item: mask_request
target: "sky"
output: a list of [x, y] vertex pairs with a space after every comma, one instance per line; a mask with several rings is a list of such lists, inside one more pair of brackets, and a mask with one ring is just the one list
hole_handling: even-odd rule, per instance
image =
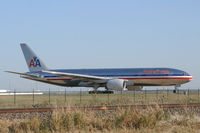
[[[27, 80], [19, 78], [19, 76], [6, 73], [4, 71], [8, 70], [20, 72], [28, 72], [27, 66], [20, 48], [20, 43], [27, 43], [45, 63], [48, 67], [53, 69], [62, 68], [68, 69], [89, 68], [126, 68], [167, 67], [180, 69], [188, 72], [194, 77], [193, 81], [180, 87], [183, 88], [190, 88], [195, 89], [200, 88], [200, 63], [199, 59], [200, 55], [200, 7], [200, 1], [198, 0], [123, 0], [56, 0], [36, 0], [32, 1], [22, 0], [12, 1], [9, 0], [0, 2], [0, 89], [19, 90], [27, 91], [34, 88], [42, 90], [54, 89], [58, 90], [63, 88]], [[73, 90], [71, 87], [69, 90]]]

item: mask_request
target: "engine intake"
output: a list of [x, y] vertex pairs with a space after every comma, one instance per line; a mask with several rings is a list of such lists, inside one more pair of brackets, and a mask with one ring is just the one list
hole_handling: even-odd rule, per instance
[[106, 86], [107, 89], [110, 90], [124, 90], [126, 87], [126, 82], [122, 79], [110, 79], [112, 80], [108, 80]]

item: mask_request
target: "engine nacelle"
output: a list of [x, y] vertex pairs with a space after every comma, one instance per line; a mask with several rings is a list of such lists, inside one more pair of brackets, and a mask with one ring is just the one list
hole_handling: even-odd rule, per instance
[[143, 89], [143, 86], [127, 86], [127, 89], [130, 91], [139, 91]]
[[124, 90], [126, 87], [126, 82], [122, 79], [110, 79], [112, 80], [108, 80], [106, 86], [107, 89], [110, 90]]

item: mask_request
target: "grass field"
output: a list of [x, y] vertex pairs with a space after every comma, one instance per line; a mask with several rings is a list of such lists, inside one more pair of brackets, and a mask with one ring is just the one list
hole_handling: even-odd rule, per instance
[[162, 92], [149, 94], [149, 93], [140, 92], [142, 93], [124, 94], [80, 94], [60, 95], [52, 94], [49, 96], [48, 94], [44, 95], [33, 95], [35, 96], [30, 95], [26, 95], [20, 96], [21, 95], [11, 96], [0, 96], [0, 108], [9, 107], [38, 107], [59, 106], [65, 106], [69, 105], [73, 106], [78, 105], [101, 105], [122, 104], [152, 104], [157, 103], [155, 104], [162, 103], [196, 103], [200, 102], [200, 98], [198, 93], [191, 93], [188, 95], [184, 95], [183, 93], [179, 94], [168, 93], [164, 91]]
[[34, 116], [33, 118], [17, 119], [11, 119], [6, 118], [0, 120], [0, 132], [5, 133], [41, 133], [39, 132], [46, 133], [67, 133], [65, 132], [74, 133], [87, 133], [92, 132], [92, 133], [96, 132], [113, 133], [198, 133], [200, 128], [200, 119], [199, 114], [194, 111], [196, 110], [185, 110], [180, 113], [172, 113], [164, 111], [160, 108], [154, 109], [148, 108], [150, 109], [135, 111], [128, 109], [119, 109], [113, 112], [107, 111], [103, 112], [99, 111], [67, 111], [62, 110], [58, 111], [54, 111], [49, 117], [45, 118]]
[[[118, 132], [127, 133], [148, 133], [152, 132], [161, 133], [187, 133], [189, 132], [196, 133], [200, 132], [200, 122], [199, 111], [194, 109], [185, 109], [181, 111], [174, 110], [174, 112], [166, 111], [165, 112], [162, 108], [150, 109], [143, 110], [119, 109], [115, 111], [83, 111], [77, 110], [73, 111], [55, 110], [50, 116], [40, 115], [33, 116], [33, 118], [26, 117], [23, 119], [18, 119], [17, 114], [13, 115], [11, 120], [7, 115], [0, 120], [0, 132], [25, 133], [38, 132], [50, 133], [48, 132], [57, 133], [63, 133], [67, 132], [80, 133], [97, 132], [114, 133]], [[168, 93], [164, 91], [157, 93], [147, 93], [119, 94], [105, 94], [91, 95], [87, 94], [53, 95], [34, 95], [34, 99], [32, 95], [16, 96], [0, 96], [0, 108], [9, 107], [37, 107], [60, 106], [91, 105], [126, 104], [132, 104], [175, 103], [199, 103], [200, 98], [198, 93], [190, 93], [189, 95]], [[16, 116], [16, 119], [13, 117]]]

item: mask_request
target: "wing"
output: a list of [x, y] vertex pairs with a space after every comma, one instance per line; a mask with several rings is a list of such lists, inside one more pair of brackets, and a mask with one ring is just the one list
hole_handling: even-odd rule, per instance
[[111, 78], [103, 77], [96, 76], [84, 75], [80, 74], [66, 73], [51, 71], [42, 71], [42, 72], [50, 74], [59, 76], [64, 77], [69, 77], [73, 79], [74, 80], [81, 80], [89, 82], [104, 83]]

